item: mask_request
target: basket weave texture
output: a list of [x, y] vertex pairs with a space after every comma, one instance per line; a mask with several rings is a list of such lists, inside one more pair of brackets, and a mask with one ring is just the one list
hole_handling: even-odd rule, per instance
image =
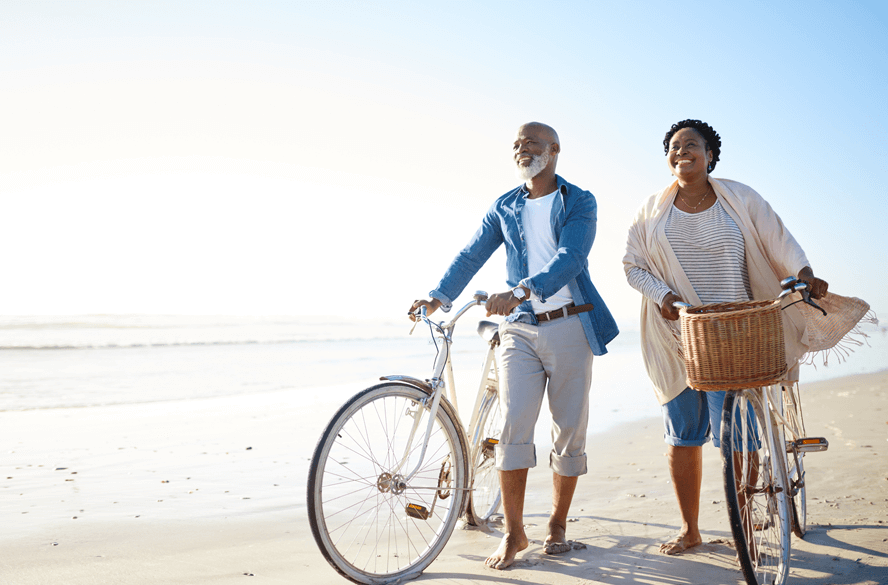
[[765, 386], [776, 383], [783, 378], [787, 371], [782, 319], [779, 300], [769, 300], [711, 304], [688, 308], [680, 312], [683, 355], [687, 372], [687, 383], [689, 387], [705, 391], [737, 390]]

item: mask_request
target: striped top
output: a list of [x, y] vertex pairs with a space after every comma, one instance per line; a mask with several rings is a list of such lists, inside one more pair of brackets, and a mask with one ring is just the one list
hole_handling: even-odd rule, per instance
[[[672, 206], [665, 227], [665, 234], [681, 266], [702, 303], [749, 301], [752, 297], [746, 260], [744, 240], [740, 229], [718, 200], [711, 208], [696, 214], [687, 213]], [[666, 295], [672, 291], [666, 284], [641, 268], [633, 267], [628, 274], [629, 284], [660, 306]]]

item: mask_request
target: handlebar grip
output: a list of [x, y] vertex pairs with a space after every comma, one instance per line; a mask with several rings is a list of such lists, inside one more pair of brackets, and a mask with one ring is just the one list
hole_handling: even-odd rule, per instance
[[810, 285], [806, 282], [800, 280], [794, 277], [788, 277], [781, 281], [781, 285], [784, 290], [779, 294], [778, 298], [781, 299], [794, 292], [799, 292], [802, 298], [783, 307], [785, 309], [797, 303], [802, 302], [820, 311], [826, 317], [827, 312], [813, 301], [810, 296]]
[[798, 277], [790, 276], [785, 278], [780, 282], [781, 288], [785, 289], [789, 289], [798, 282]]

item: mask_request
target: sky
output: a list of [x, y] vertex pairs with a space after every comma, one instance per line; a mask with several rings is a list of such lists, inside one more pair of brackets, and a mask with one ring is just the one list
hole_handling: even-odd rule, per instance
[[[629, 224], [642, 201], [671, 182], [661, 141], [672, 123], [688, 118], [704, 119], [722, 135], [722, 154], [713, 176], [747, 183], [769, 201], [807, 253], [815, 272], [839, 293], [866, 299], [879, 314], [888, 315], [886, 223], [888, 202], [888, 8], [877, 2], [601, 2], [429, 2], [31, 1], [4, 0], [0, 5], [0, 242], [0, 314], [250, 314], [403, 316], [411, 302], [432, 290], [457, 252], [467, 243], [493, 199], [518, 185], [510, 155], [516, 128], [526, 121], [541, 121], [556, 127], [562, 142], [558, 174], [595, 194], [599, 206], [597, 234], [589, 260], [593, 281], [623, 327], [637, 327], [640, 296], [626, 284], [621, 264]], [[463, 293], [505, 291], [505, 254], [500, 250]]]

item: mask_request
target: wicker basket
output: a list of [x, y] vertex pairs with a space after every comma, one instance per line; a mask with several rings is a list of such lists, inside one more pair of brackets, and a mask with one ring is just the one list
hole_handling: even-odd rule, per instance
[[682, 345], [687, 374], [688, 387], [706, 391], [735, 390], [765, 386], [776, 383], [783, 378], [787, 370], [782, 320], [779, 300], [709, 304], [681, 310]]

